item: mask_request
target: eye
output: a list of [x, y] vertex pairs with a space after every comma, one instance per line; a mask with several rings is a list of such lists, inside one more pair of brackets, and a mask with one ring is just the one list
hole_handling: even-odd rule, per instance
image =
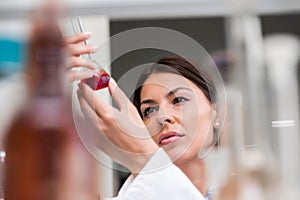
[[175, 98], [174, 98], [172, 103], [175, 104], [182, 103], [190, 100], [184, 97], [177, 97]]
[[143, 112], [143, 117], [150, 117], [151, 115], [152, 114], [157, 111], [158, 111], [158, 105], [154, 105], [156, 106], [151, 106], [146, 108]]

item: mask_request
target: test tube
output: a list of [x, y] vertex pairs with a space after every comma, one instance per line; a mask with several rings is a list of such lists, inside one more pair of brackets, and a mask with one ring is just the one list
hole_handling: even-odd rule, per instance
[[[92, 61], [97, 64], [99, 71], [100, 72], [95, 72], [93, 76], [89, 78], [85, 79], [82, 80], [82, 82], [87, 84], [88, 85], [94, 90], [100, 90], [100, 89], [108, 87], [110, 76], [103, 68], [94, 61], [92, 55], [90, 54], [86, 54], [86, 59], [88, 59]], [[76, 17], [71, 19], [72, 27], [75, 34], [81, 33], [84, 32], [84, 29], [82, 21], [80, 17], [78, 16]], [[86, 39], [84, 42], [85, 45], [88, 45], [88, 43]]]

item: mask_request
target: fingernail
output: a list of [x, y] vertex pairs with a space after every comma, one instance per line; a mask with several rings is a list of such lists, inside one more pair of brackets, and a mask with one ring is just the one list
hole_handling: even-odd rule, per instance
[[83, 34], [86, 36], [91, 36], [92, 34], [92, 32], [84, 32]]
[[92, 73], [99, 72], [98, 66], [97, 63], [96, 64], [93, 60], [92, 62], [88, 62], [87, 65], [89, 67], [88, 70], [89, 71]]
[[113, 86], [111, 87], [116, 87], [117, 85], [116, 81], [111, 77], [110, 76], [109, 85]]
[[98, 50], [98, 46], [93, 46], [94, 53], [95, 52]]
[[92, 46], [93, 50], [93, 53], [96, 53], [98, 49], [97, 48], [96, 46]]

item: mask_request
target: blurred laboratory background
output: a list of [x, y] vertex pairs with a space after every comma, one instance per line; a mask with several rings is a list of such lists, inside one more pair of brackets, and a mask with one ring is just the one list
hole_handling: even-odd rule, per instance
[[[86, 31], [94, 32], [89, 42], [93, 45], [97, 45], [112, 36], [127, 30], [142, 27], [160, 27], [175, 30], [185, 34], [195, 40], [204, 47], [214, 60], [223, 78], [227, 97], [227, 103], [226, 122], [220, 139], [219, 150], [224, 150], [225, 154], [216, 152], [216, 157], [211, 159], [210, 164], [215, 171], [223, 171], [215, 179], [226, 177], [226, 183], [220, 199], [253, 199], [246, 195], [250, 190], [260, 195], [256, 199], [300, 199], [300, 130], [299, 126], [300, 104], [300, 0], [295, 0], [125, 0], [64, 0], [67, 9], [66, 19], [62, 24], [64, 35], [73, 34], [67, 16], [82, 16]], [[0, 182], [5, 174], [2, 167], [5, 161], [4, 138], [12, 120], [27, 98], [27, 90], [24, 81], [24, 68], [26, 64], [27, 43], [30, 26], [30, 12], [40, 6], [43, 1], [37, 0], [11, 0], [0, 2], [0, 103], [1, 107], [0, 116]], [[169, 53], [158, 49], [140, 49], [132, 51], [121, 56], [117, 55], [121, 44], [112, 43], [95, 58], [100, 65], [109, 66], [108, 70], [117, 81], [131, 69], [139, 65], [150, 62], [161, 56]], [[99, 191], [103, 197], [115, 195], [128, 175], [127, 170], [115, 163], [111, 163], [117, 171], [99, 163]], [[231, 194], [235, 187], [239, 188], [241, 192], [237, 194]], [[119, 57], [111, 63], [111, 57]], [[0, 200], [3, 193], [0, 186]], [[212, 177], [216, 173], [212, 171]]]

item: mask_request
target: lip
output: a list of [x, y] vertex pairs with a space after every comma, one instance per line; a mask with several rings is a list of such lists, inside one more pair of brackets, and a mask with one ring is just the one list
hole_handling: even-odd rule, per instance
[[165, 145], [175, 141], [181, 137], [182, 137], [185, 135], [177, 132], [171, 131], [170, 132], [164, 133], [160, 135], [158, 141], [160, 146], [161, 145]]

